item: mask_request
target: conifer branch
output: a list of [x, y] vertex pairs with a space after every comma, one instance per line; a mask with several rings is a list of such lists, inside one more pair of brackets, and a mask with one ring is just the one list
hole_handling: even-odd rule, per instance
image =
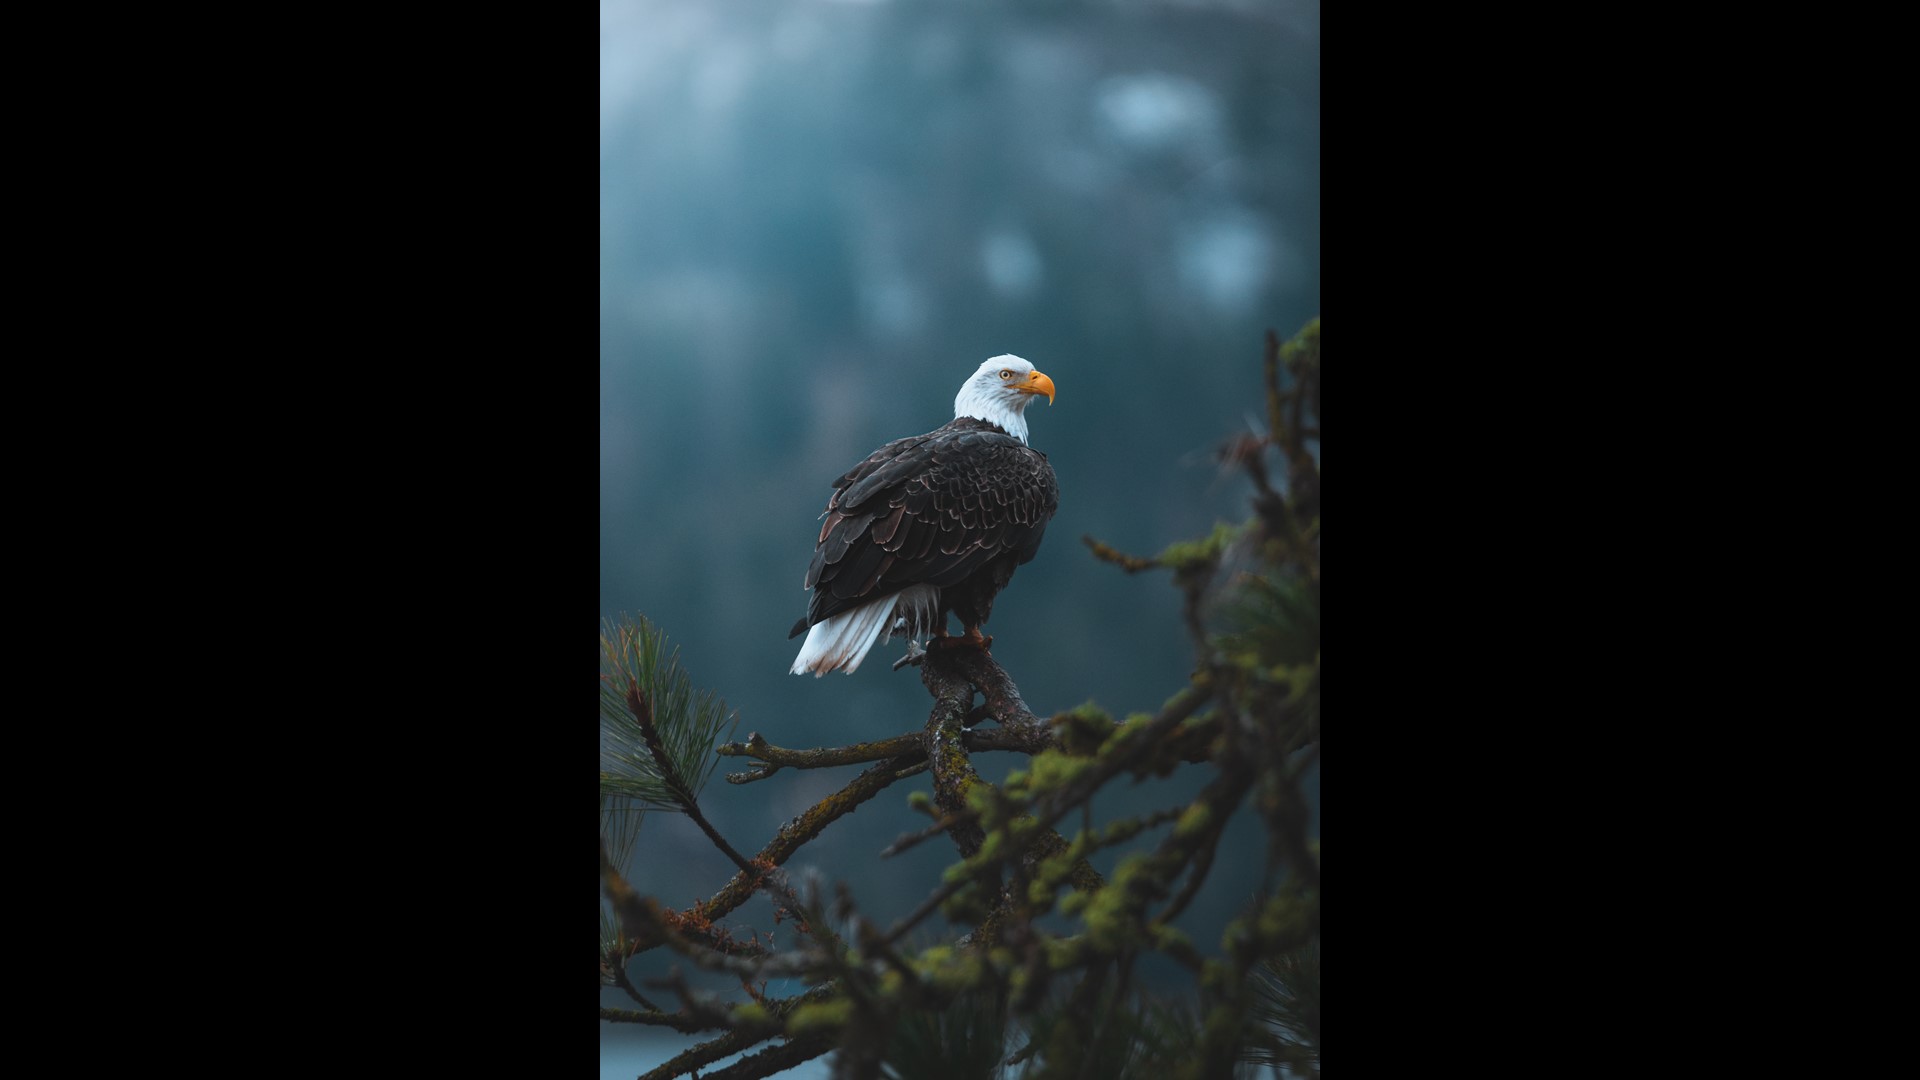
[[756, 1080], [782, 1072], [829, 1052], [835, 1047], [831, 1039], [814, 1038], [810, 1039], [798, 1039], [758, 1052], [719, 1070], [702, 1074], [702, 1080]]
[[654, 720], [651, 700], [635, 682], [629, 682], [625, 691], [626, 702], [636, 718], [663, 781], [682, 812], [692, 819], [715, 846], [742, 870], [750, 870], [749, 864], [711, 824], [700, 810], [698, 801], [679, 773], [661, 740]]
[[[783, 1033], [785, 1026], [781, 1023], [796, 1007], [829, 1000], [836, 991], [832, 984], [824, 984], [798, 996], [770, 1003], [764, 1009], [768, 1021], [743, 1025], [717, 1038], [689, 1049], [641, 1076], [641, 1080], [663, 1080], [695, 1071], [703, 1066], [732, 1055]], [[796, 1040], [785, 1045], [817, 1046], [814, 1051], [765, 1072], [745, 1071], [732, 1074], [736, 1077], [759, 1077], [786, 1068], [832, 1049], [832, 1042], [817, 1040]], [[782, 1058], [765, 1058], [764, 1053], [753, 1057], [760, 1058], [762, 1067]], [[727, 1074], [728, 1069], [706, 1075], [709, 1079]], [[745, 1059], [730, 1068], [745, 1064]]]
[[[651, 702], [635, 682], [629, 681], [626, 691], [627, 704], [635, 716], [668, 790], [686, 815], [698, 825], [712, 843], [738, 867], [741, 873], [755, 876], [754, 885], [764, 889], [783, 908], [798, 917], [805, 910], [771, 865], [748, 861], [708, 822], [691, 790], [681, 777], [661, 741], [653, 719]], [[829, 927], [817, 924], [814, 929], [824, 936], [823, 940], [832, 948], [840, 948], [840, 943]]]
[[[882, 740], [839, 747], [796, 749], [774, 746], [754, 731], [745, 743], [727, 743], [715, 748], [717, 755], [752, 758], [763, 763], [759, 768], [726, 776], [728, 783], [743, 784], [765, 779], [783, 768], [814, 769], [925, 754], [925, 732], [908, 733]], [[960, 737], [969, 753], [1007, 751], [1034, 754], [1057, 745], [1052, 731], [1028, 710], [1009, 679], [1001, 672], [1002, 681], [986, 680], [995, 689], [989, 705], [969, 713], [969, 722], [989, 717], [1000, 721], [1002, 728], [966, 728]]]
[[[792, 855], [834, 821], [851, 812], [896, 781], [926, 769], [924, 758], [918, 752], [880, 762], [863, 771], [839, 791], [821, 800], [796, 819], [785, 824], [752, 860], [753, 872], [741, 870], [711, 897], [687, 912], [687, 918], [709, 923], [723, 918], [745, 903], [752, 895], [763, 872], [785, 864]], [[658, 940], [636, 944], [634, 954], [658, 946]]]
[[652, 1002], [639, 992], [632, 982], [626, 968], [627, 957], [623, 954], [603, 958], [603, 967], [608, 970], [612, 985], [620, 989], [649, 1012], [661, 1012], [659, 1006]]
[[611, 1022], [668, 1027], [686, 1034], [695, 1034], [705, 1031], [727, 1029], [724, 1021], [698, 1019], [683, 1013], [667, 1013], [656, 1010], [644, 1012], [601, 1007], [599, 1018]]
[[905, 734], [888, 739], [829, 748], [791, 749], [771, 745], [757, 731], [751, 733], [745, 743], [726, 743], [715, 749], [722, 756], [750, 757], [763, 763], [762, 767], [748, 773], [728, 774], [727, 782], [738, 784], [764, 779], [784, 767], [804, 769], [824, 768], [891, 758], [923, 750], [923, 741], [917, 734]]
[[890, 858], [902, 853], [933, 837], [940, 835], [960, 823], [977, 819], [979, 814], [971, 809], [960, 814], [942, 816], [933, 824], [915, 833], [903, 834], [879, 853], [881, 858]]
[[1089, 535], [1082, 535], [1082, 541], [1098, 559], [1117, 565], [1130, 574], [1161, 567], [1159, 560], [1134, 556], [1121, 552]]

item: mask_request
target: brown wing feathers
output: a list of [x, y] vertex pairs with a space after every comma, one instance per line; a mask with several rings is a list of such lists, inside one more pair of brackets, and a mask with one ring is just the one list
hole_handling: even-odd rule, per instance
[[795, 624], [794, 637], [813, 624], [872, 599], [921, 582], [946, 587], [958, 583], [996, 556], [1016, 551], [1019, 563], [1030, 559], [1057, 504], [1057, 487], [1043, 455], [980, 421], [960, 419], [935, 432], [889, 443], [836, 481], [805, 583], [813, 591], [807, 617]]

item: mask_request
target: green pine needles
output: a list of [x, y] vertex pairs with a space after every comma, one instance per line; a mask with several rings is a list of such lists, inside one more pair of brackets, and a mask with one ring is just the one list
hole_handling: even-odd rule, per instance
[[720, 760], [712, 752], [716, 743], [731, 736], [738, 717], [709, 691], [695, 691], [690, 678], [678, 662], [677, 650], [670, 652], [665, 634], [645, 618], [624, 616], [604, 621], [601, 634], [600, 743], [600, 790], [603, 797], [616, 796], [627, 798], [647, 808], [681, 810], [683, 805], [649, 747], [646, 726], [651, 723], [675, 771], [696, 798]]

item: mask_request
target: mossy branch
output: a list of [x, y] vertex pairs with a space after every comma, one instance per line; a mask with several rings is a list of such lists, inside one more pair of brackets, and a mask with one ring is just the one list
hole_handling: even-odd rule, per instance
[[1161, 564], [1157, 559], [1145, 558], [1126, 554], [1096, 539], [1090, 535], [1082, 535], [1082, 541], [1098, 559], [1119, 566], [1130, 574], [1160, 568]]
[[[925, 732], [908, 733], [886, 739], [837, 747], [796, 749], [774, 746], [754, 731], [745, 743], [725, 743], [714, 750], [722, 756], [751, 758], [763, 763], [759, 768], [726, 776], [728, 783], [743, 784], [766, 779], [783, 768], [816, 769], [925, 754]], [[1001, 723], [1013, 725], [990, 729], [966, 728], [960, 738], [969, 753], [1005, 751], [1033, 754], [1056, 746], [1052, 729], [1025, 710], [1024, 702], [1018, 702], [1017, 687], [1010, 698], [1004, 695], [995, 699], [1010, 719]], [[989, 716], [985, 706], [969, 715], [969, 723]]]
[[[717, 1038], [690, 1048], [642, 1076], [640, 1080], [662, 1080], [687, 1074], [786, 1032], [785, 1020], [797, 1010], [805, 1006], [830, 1000], [836, 992], [834, 986], [824, 985], [792, 998], [761, 1003], [736, 1011], [738, 1027]], [[831, 1040], [796, 1040], [750, 1057], [723, 1070], [704, 1074], [709, 1079], [730, 1074], [738, 1079], [771, 1075], [831, 1050]], [[750, 1061], [757, 1062], [753, 1067], [733, 1072]], [[774, 1053], [781, 1050], [791, 1051], [785, 1054]]]

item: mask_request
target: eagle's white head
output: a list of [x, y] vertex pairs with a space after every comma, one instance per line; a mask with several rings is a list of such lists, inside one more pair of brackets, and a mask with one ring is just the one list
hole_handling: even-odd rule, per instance
[[962, 386], [955, 400], [955, 418], [972, 417], [993, 423], [1025, 443], [1029, 437], [1023, 411], [1035, 396], [1045, 394], [1050, 406], [1056, 391], [1052, 380], [1026, 360], [1007, 353], [988, 359]]

